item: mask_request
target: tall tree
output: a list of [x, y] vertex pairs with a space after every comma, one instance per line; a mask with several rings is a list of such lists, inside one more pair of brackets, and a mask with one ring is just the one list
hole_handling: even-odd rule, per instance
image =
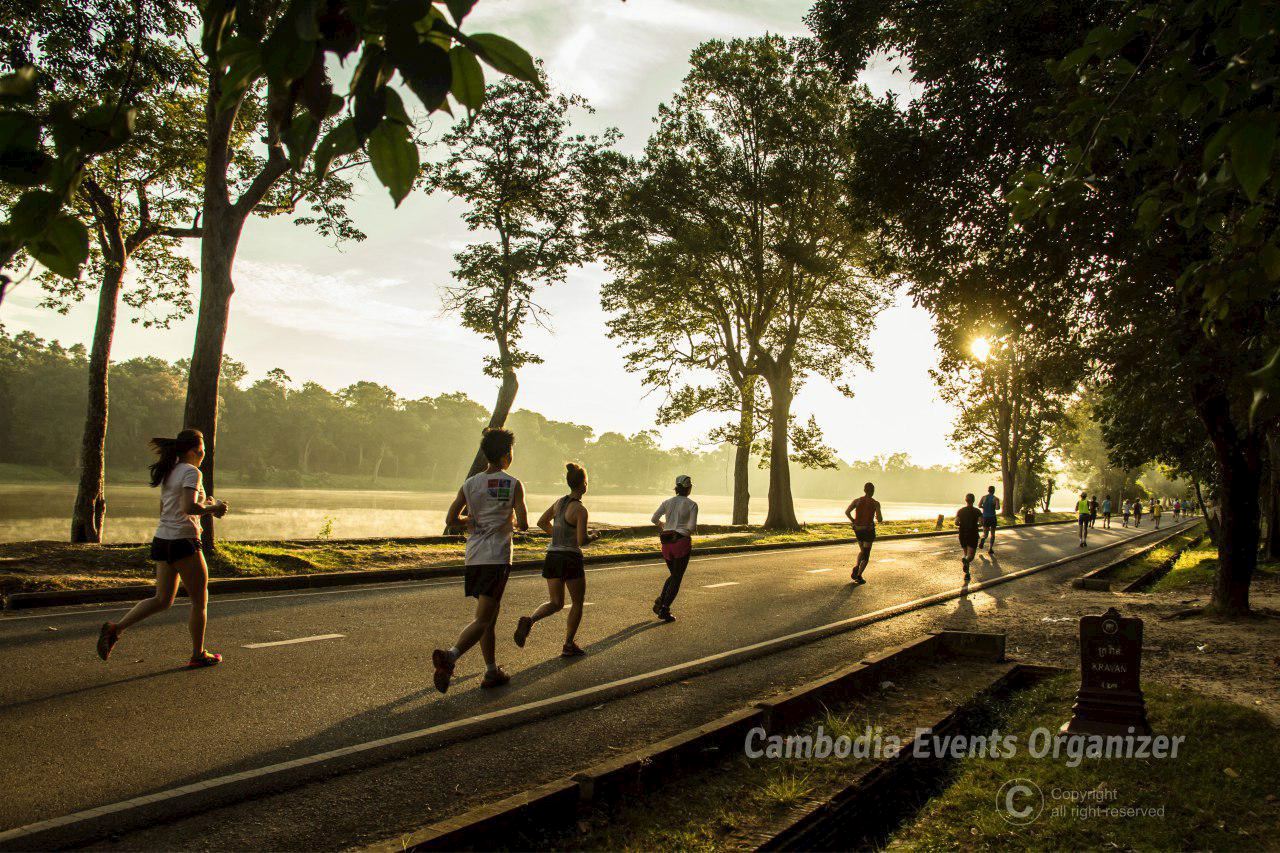
[[1002, 305], [975, 295], [964, 306], [944, 307], [931, 299], [925, 301], [939, 309], [934, 326], [940, 354], [939, 366], [930, 371], [943, 399], [955, 406], [959, 412], [951, 439], [974, 471], [998, 470], [1002, 479], [1002, 513], [1010, 518], [1033, 502], [1019, 492], [1019, 485], [1044, 476], [1050, 437], [1063, 420], [1066, 403], [1086, 365], [1086, 357], [1064, 320], [1027, 304]]
[[[201, 291], [185, 413], [186, 424], [204, 431], [207, 449], [203, 466], [206, 488], [214, 489], [219, 375], [232, 295], [234, 259], [246, 219], [265, 203], [287, 173], [309, 171], [316, 182], [323, 182], [333, 163], [365, 150], [375, 173], [397, 204], [409, 193], [418, 175], [419, 153], [411, 132], [414, 123], [391, 80], [399, 78], [429, 112], [446, 107], [449, 94], [470, 110], [483, 102], [483, 76], [477, 56], [499, 71], [531, 80], [536, 76], [528, 54], [509, 40], [493, 34], [465, 35], [458, 28], [474, 1], [393, 0], [389, 3], [336, 0], [322, 4], [293, 0], [213, 0], [202, 7], [201, 50], [206, 71], [206, 142], [201, 243]], [[328, 55], [342, 60], [359, 50], [346, 98], [336, 95], [328, 74]], [[266, 156], [247, 161], [233, 156], [235, 135], [246, 131], [265, 142]], [[213, 523], [205, 517], [204, 547], [212, 547]]]
[[[124, 295], [127, 302], [146, 311], [152, 301], [169, 301], [180, 314], [188, 303], [186, 277], [195, 268], [176, 249], [194, 207], [200, 131], [193, 91], [196, 80], [192, 60], [177, 41], [194, 22], [189, 10], [169, 0], [96, 0], [87, 11], [62, 2], [10, 24], [15, 41], [8, 50], [14, 62], [37, 55], [41, 60], [47, 85], [40, 102], [50, 110], [58, 101], [107, 102], [120, 90], [122, 76], [141, 105], [127, 142], [97, 157], [83, 169], [67, 213], [91, 225], [96, 238], [87, 263], [88, 278], [98, 284], [98, 308], [88, 364], [88, 400], [80, 446], [80, 479], [72, 513], [71, 542], [99, 542], [106, 508], [104, 481], [110, 353], [120, 298], [128, 266], [135, 255], [146, 274], [142, 282]], [[52, 295], [45, 303], [62, 311], [86, 294], [86, 282], [51, 270], [40, 278]], [[152, 315], [147, 323], [164, 325], [169, 318]], [[128, 36], [127, 47], [108, 42]]]
[[[1043, 62], [1083, 33], [1089, 3], [1072, 0], [1043, 4], [952, 1], [922, 4], [903, 1], [819, 0], [809, 18], [832, 65], [851, 78], [859, 74], [874, 56], [889, 54], [908, 67], [918, 92], [907, 104], [886, 94], [854, 129], [855, 167], [850, 173], [851, 192], [878, 211], [884, 221], [882, 248], [911, 283], [912, 297], [933, 314], [943, 362], [934, 374], [943, 396], [962, 408], [955, 439], [972, 462], [998, 466], [1002, 476], [1004, 512], [1012, 514], [1020, 508], [1015, 491], [1027, 459], [1035, 458], [1089, 362], [1074, 331], [1086, 306], [1070, 288], [1071, 274], [1066, 254], [1056, 251], [1051, 233], [1009, 227], [1011, 206], [1003, 194], [1021, 164], [1037, 160], [1052, 145], [1033, 122], [1049, 79]], [[991, 359], [975, 361], [971, 345], [979, 338], [991, 345]]]
[[[1115, 345], [1132, 354], [1136, 340], [1164, 351], [1190, 380], [1185, 398], [1204, 425], [1216, 459], [1221, 518], [1218, 542], [1219, 566], [1210, 610], [1228, 617], [1246, 616], [1259, 542], [1260, 477], [1267, 434], [1280, 424], [1280, 351], [1280, 213], [1280, 147], [1275, 143], [1280, 129], [1280, 7], [1255, 0], [1237, 3], [1159, 1], [1106, 9], [1097, 26], [1048, 68], [1055, 74], [1037, 125], [1057, 146], [1024, 170], [1018, 186], [1010, 192], [1024, 228], [1047, 222], [1073, 254], [1085, 285], [1096, 294], [1096, 313], [1103, 330], [1124, 330], [1128, 340]], [[1162, 382], [1157, 379], [1130, 395], [1158, 405]]]
[[[541, 69], [537, 82], [503, 80], [489, 87], [483, 112], [451, 129], [441, 140], [449, 152], [443, 161], [425, 168], [425, 188], [429, 191], [444, 190], [468, 204], [463, 218], [470, 230], [490, 232], [496, 239], [472, 243], [456, 255], [455, 285], [446, 290], [445, 306], [459, 315], [463, 325], [495, 343], [497, 354], [485, 358], [485, 374], [501, 381], [489, 426], [503, 427], [518, 391], [518, 369], [543, 359], [521, 346], [526, 322], [542, 322], [545, 313], [536, 300], [536, 288], [563, 282], [569, 270], [593, 257], [581, 224], [589, 202], [589, 176], [618, 135], [612, 128], [599, 137], [570, 133], [570, 110], [593, 111], [580, 96], [550, 92]], [[486, 462], [478, 449], [469, 473], [482, 470]]]
[[[658, 126], [638, 167], [627, 171], [609, 211], [608, 260], [618, 279], [602, 292], [606, 306], [621, 313], [611, 330], [634, 341], [632, 363], [648, 372], [650, 385], [666, 381], [655, 372], [672, 346], [682, 368], [719, 371], [737, 395], [739, 470], [744, 469], [754, 423], [756, 377], [769, 387], [769, 507], [765, 524], [780, 528], [798, 527], [790, 485], [792, 399], [806, 374], [822, 375], [847, 392], [843, 379], [849, 365], [869, 362], [862, 344], [884, 299], [882, 288], [865, 273], [867, 227], [858, 222], [844, 188], [850, 153], [845, 140], [854, 115], [853, 91], [809, 59], [809, 43], [768, 36], [755, 39], [705, 42], [691, 55], [691, 71], [670, 106], [659, 107]], [[647, 330], [640, 319], [648, 307], [660, 301], [687, 317]], [[681, 337], [680, 344], [644, 343], [674, 331]], [[816, 429], [800, 433], [816, 439]]]

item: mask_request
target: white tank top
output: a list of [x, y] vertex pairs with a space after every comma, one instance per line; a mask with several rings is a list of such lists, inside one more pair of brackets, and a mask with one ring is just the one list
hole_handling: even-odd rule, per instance
[[512, 511], [518, 480], [507, 471], [490, 473], [481, 472], [467, 479], [461, 488], [467, 503], [468, 512], [475, 523], [466, 543], [465, 564], [470, 565], [510, 564], [512, 559]]

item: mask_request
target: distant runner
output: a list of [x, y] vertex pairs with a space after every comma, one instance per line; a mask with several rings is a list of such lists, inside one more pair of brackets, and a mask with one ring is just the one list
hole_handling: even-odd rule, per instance
[[982, 515], [982, 526], [983, 530], [981, 539], [978, 545], [978, 550], [982, 549], [990, 535], [990, 545], [988, 549], [988, 554], [993, 554], [996, 530], [998, 522], [998, 512], [1001, 507], [1001, 501], [995, 494], [995, 486], [989, 486], [987, 494], [983, 496], [979, 504]]
[[965, 506], [959, 509], [956, 514], [955, 521], [959, 535], [959, 539], [963, 554], [962, 561], [965, 583], [970, 579], [970, 566], [976, 554], [979, 540], [979, 528], [982, 517], [981, 511], [974, 506], [975, 498], [973, 492], [965, 495]]
[[1160, 527], [1162, 512], [1161, 502], [1158, 500], [1152, 501], [1152, 513], [1155, 529], [1159, 529]]
[[1133, 503], [1133, 513], [1134, 527], [1140, 527], [1141, 519], [1143, 511], [1143, 507], [1141, 499], [1135, 499]]
[[477, 598], [474, 620], [466, 626], [451, 649], [434, 649], [432, 657], [435, 687], [442, 693], [447, 692], [458, 658], [478, 642], [486, 665], [486, 671], [480, 686], [486, 689], [509, 683], [510, 677], [496, 663], [495, 625], [511, 568], [513, 524], [522, 531], [529, 529], [522, 483], [507, 471], [513, 460], [514, 435], [504, 428], [485, 429], [480, 446], [488, 464], [485, 470], [465, 480], [448, 511], [446, 521], [449, 527], [465, 526], [468, 532], [465, 555], [464, 595]]
[[866, 582], [863, 575], [869, 562], [869, 558], [876, 536], [876, 523], [883, 523], [881, 505], [873, 496], [875, 489], [874, 483], [868, 482], [864, 484], [864, 495], [852, 501], [846, 509], [845, 514], [851, 523], [860, 549], [859, 555], [851, 572], [851, 580], [856, 584], [862, 584]]
[[1079, 547], [1086, 547], [1087, 535], [1091, 517], [1090, 512], [1089, 504], [1086, 493], [1082, 492], [1079, 500], [1076, 505], [1076, 510], [1078, 514], [1079, 538]]
[[1090, 497], [1089, 504], [1090, 519], [1089, 526], [1091, 527], [1095, 526], [1099, 511], [1099, 502], [1096, 494]]
[[1111, 524], [1112, 511], [1113, 507], [1111, 496], [1107, 495], [1102, 503], [1102, 512], [1104, 524], [1104, 528], [1110, 528]]
[[159, 487], [161, 512], [158, 526], [150, 548], [150, 557], [157, 565], [154, 597], [139, 602], [117, 623], [103, 622], [97, 643], [97, 653], [104, 662], [126, 628], [170, 607], [176, 596], [179, 578], [190, 600], [189, 625], [193, 651], [186, 668], [202, 668], [216, 665], [222, 661], [222, 655], [208, 651], [203, 647], [207, 619], [208, 571], [201, 546], [200, 518], [208, 514], [220, 518], [228, 511], [227, 503], [206, 496], [199, 467], [205, 456], [203, 437], [199, 430], [185, 429], [174, 438], [160, 437], [151, 439], [150, 446], [159, 457], [150, 467], [150, 486]]
[[1131, 502], [1127, 499], [1123, 501], [1123, 527], [1128, 527], [1131, 513]]
[[669, 576], [653, 606], [653, 611], [663, 622], [674, 622], [675, 618], [670, 609], [678, 594], [683, 577], [689, 564], [693, 534], [697, 527], [698, 504], [688, 497], [692, 488], [691, 478], [686, 475], [678, 475], [675, 480], [675, 495], [662, 503], [652, 517], [652, 522], [657, 526], [663, 556], [669, 571]]
[[523, 648], [530, 631], [536, 622], [563, 609], [566, 588], [571, 598], [571, 605], [566, 624], [566, 637], [560, 656], [567, 658], [585, 654], [574, 640], [582, 618], [585, 593], [585, 576], [582, 546], [598, 538], [597, 534], [587, 532], [588, 512], [581, 499], [587, 490], [586, 470], [574, 463], [566, 463], [566, 480], [571, 492], [553, 503], [538, 520], [537, 526], [551, 536], [542, 574], [547, 582], [549, 599], [537, 608], [532, 615], [519, 617], [514, 636], [515, 645]]

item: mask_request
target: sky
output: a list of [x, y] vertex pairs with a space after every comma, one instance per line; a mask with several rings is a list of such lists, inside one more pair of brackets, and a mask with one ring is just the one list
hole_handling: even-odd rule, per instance
[[[298, 384], [313, 380], [334, 390], [361, 379], [384, 383], [408, 399], [460, 390], [489, 407], [497, 387], [480, 369], [491, 346], [440, 310], [440, 289], [451, 282], [452, 255], [473, 238], [461, 220], [462, 205], [444, 195], [413, 194], [396, 210], [385, 190], [370, 176], [359, 180], [350, 213], [369, 239], [337, 246], [285, 218], [253, 219], [247, 224], [235, 267], [236, 288], [225, 352], [247, 365], [252, 380], [279, 366]], [[553, 87], [585, 95], [597, 112], [575, 116], [575, 129], [590, 132], [614, 125], [625, 134], [619, 148], [634, 154], [643, 148], [659, 104], [671, 98], [686, 73], [688, 55], [702, 40], [762, 34], [805, 35], [806, 0], [482, 0], [466, 23], [468, 32], [494, 31], [512, 38], [545, 62]], [[959, 463], [947, 441], [954, 413], [937, 395], [927, 372], [937, 361], [929, 315], [903, 297], [881, 315], [869, 341], [875, 369], [852, 373], [852, 400], [817, 378], [808, 383], [794, 402], [800, 419], [815, 415], [836, 453], [849, 462], [905, 450], [919, 465]], [[607, 336], [597, 293], [608, 273], [597, 264], [572, 271], [566, 283], [543, 291], [541, 301], [551, 314], [551, 329], [530, 329], [525, 344], [546, 361], [522, 369], [516, 405], [551, 417], [629, 434], [652, 427], [661, 398], [625, 371], [621, 351]], [[69, 345], [90, 340], [95, 309], [94, 296], [64, 316], [37, 307], [41, 292], [29, 281], [11, 292], [0, 318], [10, 332], [25, 329]], [[162, 331], [121, 322], [112, 352], [115, 360], [150, 354], [171, 360], [190, 357], [195, 321], [191, 318]], [[699, 446], [719, 417], [707, 415], [659, 431], [664, 446]], [[909, 83], [887, 63], [872, 64], [863, 81], [876, 93], [892, 89], [909, 98]]]

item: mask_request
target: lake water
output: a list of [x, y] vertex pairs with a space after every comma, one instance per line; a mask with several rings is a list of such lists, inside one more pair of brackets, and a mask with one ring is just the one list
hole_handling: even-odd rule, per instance
[[[315, 537], [330, 518], [333, 538], [439, 535], [453, 493], [315, 489], [269, 489], [234, 487], [219, 490], [218, 496], [228, 502], [232, 509], [219, 524], [219, 535], [229, 539], [283, 539]], [[69, 515], [76, 488], [68, 484], [0, 484], [0, 543], [36, 539], [65, 540], [69, 532]], [[153, 537], [158, 512], [158, 491], [139, 485], [117, 485], [107, 489], [108, 509], [104, 540], [108, 542], [142, 542]], [[593, 521], [621, 525], [648, 524], [653, 511], [666, 495], [618, 495], [592, 494], [587, 497]], [[802, 521], [811, 523], [841, 521], [849, 496], [831, 500], [796, 499], [796, 511]], [[954, 514], [956, 505], [886, 501], [881, 504], [886, 520], [935, 518], [938, 513]], [[731, 496], [695, 494], [702, 523], [728, 524], [731, 520]], [[528, 504], [532, 523], [560, 494], [530, 494]], [[766, 509], [765, 496], [753, 497], [750, 522], [762, 523]]]

